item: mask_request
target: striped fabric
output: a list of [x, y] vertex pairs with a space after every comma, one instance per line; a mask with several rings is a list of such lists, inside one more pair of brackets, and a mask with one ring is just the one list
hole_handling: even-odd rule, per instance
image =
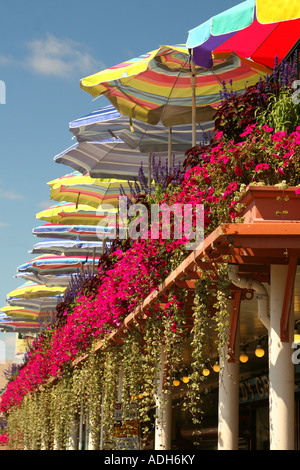
[[[130, 120], [128, 116], [123, 115], [112, 106], [109, 105], [74, 121], [69, 124], [69, 129], [76, 137], [78, 142], [107, 140], [113, 137], [118, 137], [122, 140], [131, 148], [138, 148], [142, 153], [157, 152], [167, 152], [169, 148], [169, 137], [170, 129], [159, 123], [155, 126], [135, 119]], [[192, 126], [190, 124], [171, 127], [171, 135], [172, 139], [171, 148], [175, 151], [184, 151], [191, 147], [192, 139]], [[197, 127], [196, 141], [199, 143], [207, 140], [214, 127], [214, 121], [200, 122]]]
[[[81, 84], [82, 89], [94, 96], [104, 95], [122, 113], [137, 119], [154, 125], [160, 122], [166, 127], [192, 123], [192, 98], [191, 73], [188, 48], [181, 46], [162, 46], [156, 50], [144, 55], [82, 79]], [[222, 87], [223, 79], [227, 82], [232, 79], [236, 93], [244, 90], [246, 84], [250, 85], [256, 83], [262, 73], [253, 63], [241, 61], [235, 54], [223, 59], [214, 60], [212, 71], [196, 66], [196, 113], [198, 122], [210, 121], [216, 109], [220, 103], [219, 93]]]
[[52, 275], [77, 273], [79, 271], [83, 269], [86, 270], [90, 270], [93, 263], [92, 257], [78, 256], [74, 257], [70, 256], [66, 256], [50, 255], [45, 254], [35, 258], [19, 266], [17, 269], [18, 273], [22, 272], [42, 274], [52, 274]]
[[[139, 170], [142, 164], [145, 175], [148, 175], [149, 153], [140, 153], [139, 149], [132, 149], [120, 139], [109, 139], [108, 141], [82, 142], [78, 142], [61, 153], [54, 157], [54, 161], [68, 166], [84, 174], [88, 174], [93, 178], [106, 178], [113, 175], [117, 178], [127, 179], [131, 180], [138, 175]], [[174, 159], [176, 164], [184, 162], [184, 152], [179, 152], [173, 152]], [[156, 159], [160, 157], [163, 162], [168, 160], [168, 152], [160, 152], [159, 155], [155, 155]]]
[[72, 274], [68, 274], [48, 275], [41, 274], [28, 272], [19, 272], [14, 277], [18, 279], [22, 279], [25, 281], [31, 281], [41, 285], [44, 285], [48, 287], [57, 287], [57, 286], [66, 288], [70, 286], [71, 278]]
[[52, 297], [56, 295], [62, 294], [65, 290], [65, 288], [56, 286], [54, 287], [49, 287], [32, 282], [26, 282], [24, 285], [20, 286], [7, 294], [7, 301], [13, 300], [11, 299], [16, 298], [32, 299], [42, 297]]
[[108, 221], [108, 215], [112, 214], [116, 211], [112, 209], [107, 209], [103, 205], [104, 211], [96, 210], [90, 206], [80, 204], [61, 202], [56, 205], [52, 206], [47, 209], [40, 212], [36, 214], [36, 218], [47, 221], [53, 224], [57, 224], [70, 225], [78, 223], [79, 224], [96, 225], [100, 224], [105, 225]]
[[56, 179], [47, 183], [50, 187], [50, 198], [56, 201], [61, 201], [72, 202], [78, 204], [88, 205], [97, 209], [102, 204], [110, 204], [117, 207], [119, 203], [120, 191], [120, 187], [122, 186], [125, 193], [129, 196], [130, 194], [130, 189], [127, 180], [119, 180], [111, 178], [104, 179], [92, 178], [87, 174], [83, 175], [79, 173], [73, 173]]
[[98, 241], [104, 238], [107, 238], [108, 235], [113, 233], [113, 229], [107, 227], [95, 225], [58, 225], [49, 223], [37, 227], [32, 230], [32, 232], [35, 236], [45, 238], [54, 238], [75, 240], [86, 241]]
[[13, 307], [22, 307], [34, 311], [38, 314], [42, 313], [46, 313], [52, 310], [54, 310], [63, 297], [61, 296], [53, 296], [51, 297], [42, 297], [33, 299], [29, 298], [15, 298], [8, 301], [8, 304]]
[[5, 316], [0, 319], [0, 330], [11, 332], [18, 332], [22, 333], [31, 332], [35, 332], [41, 328], [40, 317], [38, 313], [32, 310], [21, 307], [13, 307], [8, 305], [0, 309], [4, 313], [5, 311]]
[[276, 56], [281, 62], [299, 39], [300, 21], [300, 2], [296, 0], [248, 0], [211, 18], [190, 31], [189, 32], [186, 44], [188, 48], [192, 49], [193, 61], [196, 65], [211, 69], [216, 59], [225, 59], [233, 53], [237, 54], [243, 60], [263, 67], [273, 68]]
[[85, 255], [93, 256], [94, 254], [98, 257], [102, 255], [103, 249], [103, 244], [100, 240], [95, 242], [91, 241], [83, 241], [69, 240], [49, 238], [35, 244], [30, 252], [33, 254], [52, 254], [59, 255], [76, 256], [80, 255], [87, 256]]

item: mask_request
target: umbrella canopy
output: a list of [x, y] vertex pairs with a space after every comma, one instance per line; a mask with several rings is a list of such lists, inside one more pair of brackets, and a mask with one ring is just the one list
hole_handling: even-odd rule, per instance
[[270, 72], [266, 68], [260, 67], [250, 61], [243, 61], [237, 56], [233, 54], [223, 59], [214, 60], [212, 71], [191, 65], [188, 48], [181, 46], [163, 46], [139, 57], [82, 79], [80, 87], [94, 96], [104, 95], [120, 112], [140, 120], [154, 125], [160, 122], [167, 127], [182, 124], [193, 124], [193, 144], [196, 144], [195, 133], [196, 122], [208, 121], [212, 119], [215, 110], [220, 104], [220, 93], [222, 81], [232, 79], [236, 93], [245, 89], [246, 82], [250, 85], [256, 83], [263, 71]]
[[88, 205], [97, 209], [102, 204], [110, 204], [117, 207], [119, 203], [120, 189], [121, 185], [126, 195], [130, 196], [130, 188], [129, 183], [125, 180], [120, 180], [112, 178], [103, 179], [93, 178], [88, 174], [83, 175], [78, 172], [69, 174], [51, 181], [47, 183], [50, 187], [50, 198], [59, 201], [74, 202], [78, 204]]
[[[186, 125], [177, 125], [170, 130], [160, 123], [154, 125], [134, 119], [130, 120], [128, 116], [121, 113], [110, 104], [81, 118], [75, 120], [69, 123], [69, 129], [76, 137], [78, 142], [107, 140], [113, 137], [118, 137], [126, 143], [130, 148], [137, 148], [143, 153], [164, 152], [172, 150], [181, 151], [183, 152], [190, 147], [192, 139], [192, 127], [190, 124]], [[208, 137], [213, 130], [214, 126], [213, 121], [199, 123], [196, 139], [198, 143], [207, 141]]]
[[42, 297], [52, 297], [61, 294], [65, 291], [65, 287], [55, 286], [50, 287], [29, 281], [22, 285], [18, 287], [9, 293], [7, 295], [7, 302], [15, 298], [32, 299]]
[[300, 6], [299, 2], [277, 0], [273, 2], [266, 0], [248, 0], [213, 17], [189, 31], [186, 47], [193, 50], [193, 61], [196, 65], [208, 68], [213, 68], [214, 59], [220, 58], [224, 59], [233, 52], [245, 59], [249, 59], [258, 64], [273, 68], [276, 55], [280, 61], [287, 55], [299, 39], [300, 17]]
[[[36, 320], [32, 317], [26, 317], [26, 315], [20, 318], [12, 316], [7, 316], [0, 318], [0, 331], [14, 332], [25, 333], [32, 332], [36, 333], [41, 327], [41, 322]], [[16, 313], [18, 309], [16, 309], [13, 307], [7, 306], [2, 309], [6, 309], [11, 312]], [[22, 308], [21, 311], [22, 313]]]
[[99, 225], [60, 225], [48, 223], [37, 227], [32, 230], [32, 232], [35, 236], [45, 238], [67, 239], [71, 240], [90, 241], [98, 241], [104, 238], [113, 237], [114, 228], [107, 227]]
[[96, 225], [107, 222], [107, 218], [109, 214], [113, 214], [113, 210], [102, 211], [98, 211], [94, 208], [87, 205], [71, 203], [61, 202], [42, 211], [36, 214], [36, 218], [47, 221], [53, 224], [58, 224], [69, 225], [78, 223], [82, 224], [85, 223], [88, 225]]
[[[118, 138], [111, 138], [107, 140], [83, 142], [78, 142], [54, 157], [54, 161], [68, 166], [83, 174], [88, 174], [93, 178], [108, 178], [112, 175], [119, 178], [131, 180], [138, 175], [141, 165], [146, 175], [150, 172], [149, 157], [149, 153], [143, 153], [137, 148], [131, 148], [122, 140]], [[183, 163], [185, 157], [183, 151], [177, 152], [173, 152], [175, 163]], [[168, 152], [159, 152], [159, 156], [168, 160]]]
[[56, 307], [61, 300], [62, 299], [62, 295], [58, 296], [47, 297], [33, 298], [35, 299], [29, 298], [20, 298], [8, 299], [8, 303], [10, 306], [21, 307], [34, 311], [38, 314], [46, 314], [51, 311], [55, 311]]
[[62, 287], [66, 288], [70, 286], [71, 278], [72, 274], [45, 275], [36, 273], [26, 272], [17, 273], [14, 277], [18, 279], [20, 278], [27, 282], [30, 281], [43, 286], [50, 287]]
[[83, 241], [69, 240], [49, 238], [39, 242], [34, 245], [30, 253], [35, 254], [50, 254], [74, 256], [82, 255], [85, 256], [90, 255], [94, 255], [98, 257], [103, 253], [103, 241]]
[[42, 311], [40, 308], [27, 306], [27, 307], [19, 305], [14, 302], [14, 305], [8, 304], [0, 310], [9, 316], [15, 321], [24, 321], [24, 319], [29, 319], [38, 322], [42, 317], [51, 319], [54, 315], [53, 309], [48, 310], [46, 309]]
[[81, 256], [67, 256], [49, 255], [45, 254], [37, 257], [19, 266], [17, 269], [18, 272], [35, 273], [44, 275], [47, 274], [70, 274], [75, 273], [81, 270], [85, 270], [87, 271], [92, 268], [93, 264], [93, 260], [87, 257]]

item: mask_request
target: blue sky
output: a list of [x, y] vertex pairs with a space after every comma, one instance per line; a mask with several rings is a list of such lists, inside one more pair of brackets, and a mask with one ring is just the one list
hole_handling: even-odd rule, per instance
[[154, 49], [163, 44], [185, 43], [189, 30], [216, 14], [239, 3], [239, 0], [190, 0], [169, 2], [154, 0], [148, 2], [135, 0], [107, 2], [92, 0], [81, 1], [73, 0], [53, 0], [49, 2], [38, 0], [17, 0], [10, 2], [1, 0], [0, 56], [0, 78], [6, 85], [6, 103], [0, 105], [0, 209], [0, 308], [6, 304], [6, 294], [20, 285], [23, 281], [14, 279], [17, 267], [33, 257], [28, 252], [37, 241], [31, 230], [42, 223], [34, 215], [50, 205], [48, 181], [71, 172], [71, 168], [54, 163], [53, 157], [68, 147], [73, 143], [68, 127], [69, 122], [110, 103], [104, 98], [93, 101], [91, 96], [80, 89], [79, 83], [81, 78]]

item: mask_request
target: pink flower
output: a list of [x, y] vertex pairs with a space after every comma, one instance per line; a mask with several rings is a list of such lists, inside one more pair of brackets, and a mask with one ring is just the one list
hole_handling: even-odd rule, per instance
[[269, 165], [265, 163], [261, 163], [261, 164], [256, 165], [255, 170], [257, 172], [267, 169], [271, 168], [270, 167]]

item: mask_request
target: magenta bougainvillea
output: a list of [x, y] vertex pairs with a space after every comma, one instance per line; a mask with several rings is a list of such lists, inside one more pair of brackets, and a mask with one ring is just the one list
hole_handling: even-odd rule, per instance
[[[1, 397], [0, 412], [9, 413], [11, 407], [21, 405], [24, 397], [48, 382], [50, 378], [60, 377], [75, 358], [87, 351], [92, 342], [102, 340], [106, 335], [119, 326], [126, 316], [131, 312], [153, 291], [157, 289], [159, 285], [187, 254], [185, 247], [187, 241], [186, 237], [165, 239], [160, 236], [159, 239], [141, 238], [114, 245], [105, 262], [99, 265], [99, 275], [92, 281], [92, 288], [84, 287], [68, 305], [61, 304], [59, 312], [59, 321], [45, 329], [37, 339], [29, 353], [26, 361]], [[204, 228], [206, 236], [222, 223], [239, 220], [240, 214], [239, 200], [241, 193], [250, 184], [274, 185], [286, 181], [289, 186], [300, 186], [300, 126], [294, 126], [293, 133], [286, 130], [276, 130], [268, 124], [253, 121], [253, 112], [243, 129], [239, 128], [238, 138], [230, 138], [221, 131], [217, 132], [209, 146], [205, 147], [194, 147], [186, 152], [186, 157], [181, 174], [176, 169], [176, 184], [166, 184], [151, 193], [146, 191], [144, 195], [139, 194], [139, 199], [150, 203], [171, 205], [178, 204], [204, 205]], [[172, 315], [172, 303], [176, 303], [180, 309], [180, 301], [175, 295], [173, 299], [169, 299], [165, 311], [161, 314]], [[171, 328], [176, 332], [176, 321]], [[296, 188], [296, 193], [300, 195], [300, 189]]]

